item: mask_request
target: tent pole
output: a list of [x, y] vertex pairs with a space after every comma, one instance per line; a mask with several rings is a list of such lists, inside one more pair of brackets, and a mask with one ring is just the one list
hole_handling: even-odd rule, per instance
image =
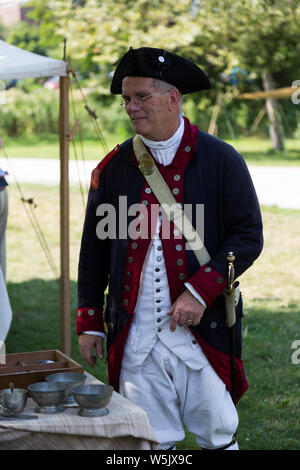
[[69, 263], [69, 144], [68, 140], [69, 130], [69, 76], [60, 76], [60, 110], [59, 123], [60, 145], [60, 265], [61, 269], [60, 284], [60, 304], [61, 344], [61, 351], [68, 355], [71, 355], [71, 338], [70, 315], [70, 286]]

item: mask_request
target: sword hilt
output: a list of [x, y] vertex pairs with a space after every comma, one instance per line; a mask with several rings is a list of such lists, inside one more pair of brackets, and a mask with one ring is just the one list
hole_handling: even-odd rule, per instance
[[229, 252], [227, 256], [228, 266], [228, 289], [231, 290], [232, 288], [233, 283], [235, 274], [234, 266], [235, 256], [233, 253], [234, 252]]

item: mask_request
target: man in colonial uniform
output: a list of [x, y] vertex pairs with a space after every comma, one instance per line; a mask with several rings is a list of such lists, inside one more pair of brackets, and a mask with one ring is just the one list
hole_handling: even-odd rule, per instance
[[[235, 276], [240, 276], [260, 254], [263, 245], [261, 214], [253, 185], [244, 160], [231, 146], [212, 136], [201, 131], [184, 117], [181, 110], [181, 96], [211, 87], [209, 80], [201, 69], [186, 59], [161, 49], [147, 48], [130, 49], [120, 61], [111, 83], [111, 93], [123, 95], [123, 104], [136, 132], [142, 140], [179, 206], [192, 207], [190, 218], [196, 228], [199, 207], [203, 208], [203, 240], [210, 260], [201, 266], [194, 252], [186, 244], [186, 239], [173, 221], [166, 222], [162, 206], [140, 170], [132, 138], [113, 149], [93, 171], [80, 252], [78, 286], [77, 330], [81, 355], [93, 366], [95, 362], [94, 347], [98, 357], [103, 358], [104, 320], [107, 327], [107, 357], [109, 381], [116, 390], [145, 410], [162, 449], [173, 448], [175, 442], [184, 439], [183, 421], [188, 430], [193, 433], [201, 449], [238, 449], [235, 434], [238, 424], [238, 415], [231, 396], [230, 337], [226, 323], [223, 290], [227, 287], [227, 253], [235, 252]], [[237, 402], [249, 386], [243, 371], [241, 330], [242, 302], [241, 296], [236, 309], [235, 338], [235, 396]], [[103, 237], [103, 229], [113, 218], [113, 227]], [[115, 217], [105, 218], [104, 214], [111, 206]], [[128, 231], [124, 231], [124, 214], [128, 216]], [[164, 236], [164, 228], [167, 224], [169, 236]], [[108, 285], [106, 304], [104, 294]]]

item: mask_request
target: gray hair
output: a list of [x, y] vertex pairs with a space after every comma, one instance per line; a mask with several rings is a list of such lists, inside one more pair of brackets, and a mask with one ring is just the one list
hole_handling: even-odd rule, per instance
[[173, 89], [177, 89], [177, 90], [179, 94], [179, 116], [183, 115], [182, 106], [182, 95], [180, 91], [173, 85], [172, 85], [169, 83], [159, 79], [155, 79], [155, 77], [152, 82], [152, 86], [159, 91], [170, 91]]

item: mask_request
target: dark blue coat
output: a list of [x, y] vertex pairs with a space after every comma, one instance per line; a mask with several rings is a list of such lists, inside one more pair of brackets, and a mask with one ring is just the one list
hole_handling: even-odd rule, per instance
[[[209, 265], [212, 269], [211, 274], [204, 273], [204, 267], [200, 269], [193, 251], [187, 250], [184, 259], [185, 277], [178, 282], [176, 263], [168, 272], [168, 266], [175, 256], [165, 256], [172, 301], [179, 295], [185, 282], [189, 281], [206, 301], [208, 306], [199, 325], [191, 329], [216, 371], [230, 390], [230, 337], [225, 322], [225, 312], [222, 291], [226, 284], [227, 268], [226, 255], [232, 250], [236, 257], [235, 266], [236, 278], [251, 266], [262, 250], [263, 242], [261, 213], [252, 181], [244, 159], [228, 144], [190, 125], [185, 118], [185, 132], [182, 143], [171, 165], [167, 167], [158, 166], [170, 187], [175, 173], [181, 174], [182, 194], [176, 199], [186, 204], [204, 204], [204, 243], [211, 257]], [[131, 239], [98, 240], [95, 230], [100, 219], [96, 214], [97, 207], [104, 203], [113, 204], [116, 209], [116, 233], [119, 228], [119, 196], [127, 196], [127, 206], [142, 201], [146, 196], [144, 190], [146, 186], [144, 176], [140, 173], [133, 151], [131, 138], [116, 149], [102, 167], [99, 182], [90, 189], [80, 255], [78, 279], [78, 309], [81, 315], [77, 319], [77, 333], [90, 329], [101, 329], [101, 318], [105, 288], [110, 285], [106, 304], [105, 319], [108, 330], [107, 344], [110, 382], [118, 389], [118, 380], [124, 344], [129, 330], [137, 295], [140, 274], [149, 242], [139, 242], [139, 248], [132, 252]], [[241, 323], [242, 311], [242, 298], [237, 308], [236, 343], [237, 399], [243, 394], [247, 387], [247, 382], [243, 372]], [[88, 312], [92, 307], [97, 313], [97, 317], [89, 317]], [[124, 292], [124, 284], [129, 285], [130, 292]], [[191, 147], [191, 152], [187, 157], [185, 149]], [[157, 200], [151, 194], [149, 204]], [[127, 260], [131, 257], [133, 261], [130, 266]], [[129, 269], [132, 277], [126, 278]], [[129, 224], [135, 217], [128, 217]], [[168, 251], [172, 250], [172, 242], [168, 247]], [[217, 285], [216, 279], [224, 281]], [[194, 211], [193, 222], [196, 216]]]

